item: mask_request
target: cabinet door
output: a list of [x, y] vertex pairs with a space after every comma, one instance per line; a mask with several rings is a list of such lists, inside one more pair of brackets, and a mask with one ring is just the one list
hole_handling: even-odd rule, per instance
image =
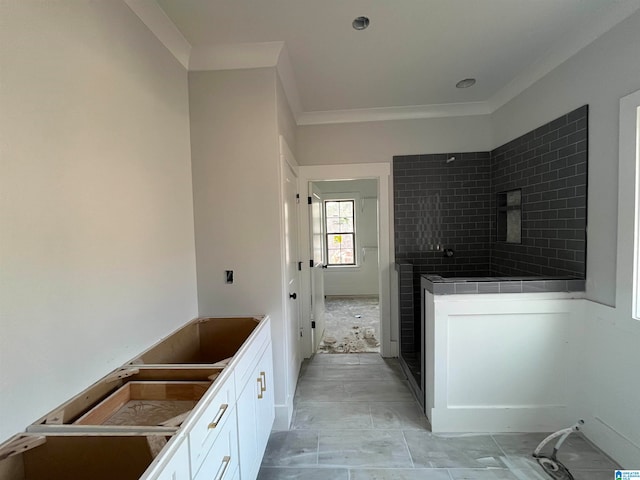
[[258, 398], [256, 402], [256, 430], [257, 450], [259, 458], [258, 467], [262, 460], [271, 431], [275, 417], [274, 398], [274, 383], [273, 372], [272, 347], [270, 343], [259, 362], [257, 372], [259, 377], [263, 380], [262, 393], [262, 398]]
[[271, 343], [269, 343], [252, 370], [253, 374], [249, 379], [243, 389], [237, 403], [238, 429], [240, 452], [240, 475], [242, 480], [254, 480], [257, 476], [275, 416], [273, 386], [273, 369]]

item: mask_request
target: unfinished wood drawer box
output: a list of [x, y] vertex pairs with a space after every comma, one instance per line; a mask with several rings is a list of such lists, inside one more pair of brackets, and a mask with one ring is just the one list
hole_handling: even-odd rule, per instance
[[[170, 470], [177, 474], [173, 478], [183, 480], [188, 480], [190, 476], [187, 451], [189, 446], [181, 439], [170, 439], [168, 444], [165, 435], [66, 435], [58, 434], [46, 435], [24, 434], [15, 437], [0, 447], [0, 477], [4, 480], [71, 480], [76, 479], [109, 480], [170, 479], [162, 474]], [[160, 453], [171, 452], [170, 457]]]
[[[127, 395], [138, 400], [146, 400], [138, 397], [146, 395], [151, 402], [137, 406], [138, 411], [152, 411], [154, 405], [167, 407], [165, 413], [176, 407], [192, 405], [181, 413], [188, 413], [220, 374], [223, 369], [195, 367], [164, 369], [166, 368], [127, 367], [116, 371], [97, 382], [73, 398], [40, 419], [28, 428], [28, 432], [66, 431], [70, 429], [90, 430], [92, 426], [100, 425], [104, 428], [119, 429], [140, 426], [148, 427], [153, 426], [152, 430], [173, 432], [187, 416], [176, 418], [177, 414], [163, 419], [152, 425], [141, 416], [137, 422], [133, 416], [129, 416], [131, 423], [118, 423], [106, 422], [105, 409], [112, 408]], [[182, 398], [186, 394], [187, 398]]]
[[98, 425], [143, 426], [147, 427], [162, 426], [179, 426], [204, 394], [210, 385], [210, 382], [173, 382], [151, 381], [141, 382], [136, 381], [127, 383], [107, 398], [91, 409], [73, 423], [77, 425]]
[[257, 326], [263, 317], [226, 317], [224, 318], [202, 318], [188, 324], [146, 351], [130, 364], [213, 364], [227, 360], [233, 357]]

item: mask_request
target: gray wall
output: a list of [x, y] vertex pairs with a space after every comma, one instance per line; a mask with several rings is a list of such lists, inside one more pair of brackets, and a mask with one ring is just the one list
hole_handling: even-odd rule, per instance
[[0, 3], [0, 62], [2, 73], [0, 88], [0, 131], [2, 135], [2, 173], [0, 179], [0, 313], [3, 328], [0, 337], [0, 443], [179, 326], [197, 316], [187, 81], [186, 71], [124, 3], [109, 1], [75, 2], [4, 1]]

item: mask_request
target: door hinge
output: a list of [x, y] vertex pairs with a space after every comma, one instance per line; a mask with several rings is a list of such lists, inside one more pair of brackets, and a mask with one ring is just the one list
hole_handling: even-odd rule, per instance
[[312, 259], [310, 259], [309, 264], [310, 268], [313, 268], [314, 266], [314, 260]]
[[311, 328], [314, 329], [316, 328], [316, 323], [317, 322], [313, 321], [311, 323]]
[[301, 262], [298, 262], [298, 271], [302, 271], [302, 268], [303, 262], [299, 261]]
[[300, 194], [297, 193], [296, 196], [296, 203], [298, 203], [299, 205], [300, 201]]
[[310, 196], [308, 196], [308, 205], [311, 205], [312, 203], [312, 197]]

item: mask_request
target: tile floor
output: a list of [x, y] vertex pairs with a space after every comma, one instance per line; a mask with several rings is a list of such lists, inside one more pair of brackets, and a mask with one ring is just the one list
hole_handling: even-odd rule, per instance
[[[259, 475], [259, 480], [483, 480], [550, 480], [532, 458], [531, 453], [546, 434], [434, 434], [429, 431], [428, 421], [412, 397], [397, 360], [383, 359], [377, 353], [317, 355], [303, 364], [295, 397], [295, 408], [291, 431], [272, 432]], [[614, 463], [579, 435], [572, 434], [562, 447], [558, 458], [570, 469], [576, 480], [613, 480]]]

